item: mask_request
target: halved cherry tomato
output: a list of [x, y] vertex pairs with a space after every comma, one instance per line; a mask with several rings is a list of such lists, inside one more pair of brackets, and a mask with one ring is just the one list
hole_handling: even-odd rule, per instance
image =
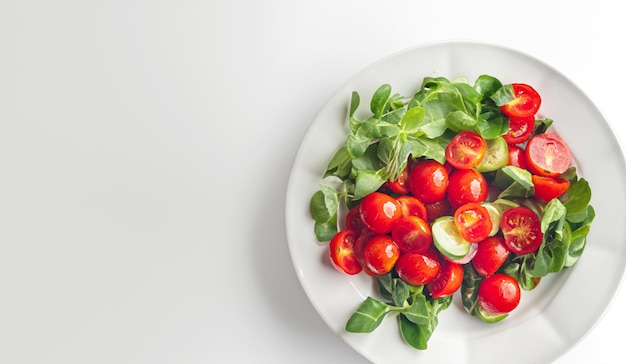
[[329, 255], [334, 267], [340, 271], [350, 275], [354, 275], [359, 273], [363, 270], [358, 260], [354, 249], [354, 245], [357, 238], [357, 234], [354, 230], [346, 229], [338, 232], [331, 240], [329, 244]]
[[469, 169], [478, 165], [482, 160], [485, 154], [487, 147], [486, 141], [484, 139], [480, 134], [472, 131], [459, 131], [451, 140], [445, 149], [446, 161], [454, 167], [458, 169]]
[[544, 134], [538, 134], [531, 138], [526, 145], [525, 154], [528, 169], [535, 174], [546, 176], [557, 176], [565, 172], [570, 166], [571, 153], [569, 148], [565, 142], [558, 136], [554, 134]]
[[359, 206], [360, 215], [365, 225], [371, 230], [378, 233], [387, 233], [391, 231], [391, 225], [402, 216], [401, 206], [395, 199], [389, 195], [379, 192], [373, 192], [364, 197]]
[[440, 265], [439, 261], [428, 256], [416, 253], [408, 253], [400, 256], [395, 265], [399, 278], [408, 284], [415, 286], [419, 286], [424, 285], [432, 281], [436, 277], [440, 270]]
[[454, 217], [454, 223], [458, 230], [461, 237], [470, 242], [479, 242], [488, 237], [492, 229], [492, 222], [488, 210], [484, 207], [477, 203], [466, 203], [458, 208], [455, 212]]
[[508, 151], [509, 157], [507, 165], [511, 166], [515, 166], [523, 169], [527, 169], [526, 159], [524, 150], [520, 147], [516, 145], [509, 145]]
[[345, 220], [345, 227], [355, 231], [359, 234], [369, 229], [367, 227], [361, 218], [360, 211], [360, 207], [357, 205], [350, 209], [347, 214]]
[[485, 278], [480, 284], [478, 291], [477, 298], [479, 305], [489, 313], [494, 315], [503, 314], [507, 314], [514, 310], [519, 305], [521, 290], [518, 281], [506, 274], [498, 273]]
[[440, 261], [441, 267], [439, 273], [427, 286], [432, 298], [437, 298], [451, 295], [459, 289], [463, 280], [463, 268], [461, 264], [456, 263], [445, 260]]
[[426, 206], [428, 221], [431, 223], [438, 218], [442, 216], [450, 215], [451, 206], [447, 198], [442, 200], [432, 203], [424, 205]]
[[400, 174], [397, 179], [387, 181], [387, 187], [393, 192], [399, 194], [407, 194], [409, 191], [409, 175], [408, 162], [407, 164]]
[[527, 84], [513, 83], [511, 86], [515, 98], [507, 103], [500, 107], [501, 111], [506, 115], [510, 117], [526, 117], [535, 115], [540, 107], [541, 103], [541, 98], [538, 92], [533, 88]]
[[501, 228], [507, 248], [512, 252], [519, 255], [532, 253], [536, 251], [542, 243], [543, 235], [541, 228], [540, 221], [536, 214], [531, 210], [523, 206], [519, 206], [504, 211], [501, 218]]
[[400, 255], [399, 247], [389, 235], [381, 234], [371, 238], [364, 246], [363, 255], [363, 262], [366, 267], [365, 272], [371, 275], [380, 276], [389, 273], [393, 268]]
[[446, 167], [440, 163], [434, 160], [428, 160], [417, 163], [411, 170], [409, 176], [409, 185], [412, 195], [425, 203], [433, 203], [441, 200], [445, 196], [448, 185], [448, 171]]
[[401, 252], [406, 253], [423, 253], [427, 251], [432, 244], [433, 240], [430, 224], [423, 219], [417, 216], [405, 216], [396, 221], [392, 226], [391, 233], [391, 237], [397, 244]]
[[533, 115], [525, 117], [517, 117], [513, 116], [509, 117], [509, 127], [508, 131], [504, 134], [502, 136], [508, 144], [517, 144], [522, 143], [528, 140], [534, 131], [535, 119]]
[[548, 202], [554, 198], [557, 198], [564, 194], [570, 187], [570, 182], [565, 179], [557, 177], [551, 177], [532, 175], [532, 181], [534, 185], [534, 197], [545, 202]]
[[455, 170], [450, 174], [449, 185], [447, 193], [450, 204], [455, 209], [466, 203], [473, 202], [480, 203], [485, 201], [488, 195], [488, 186], [485, 177], [479, 172], [473, 169], [467, 170]]
[[487, 238], [478, 244], [478, 250], [472, 261], [472, 263], [475, 269], [481, 276], [486, 277], [493, 275], [502, 265], [508, 257], [510, 253], [506, 246], [503, 238], [499, 235], [495, 235]]
[[428, 212], [426, 207], [422, 201], [415, 197], [410, 195], [402, 195], [395, 198], [401, 206], [402, 216], [417, 216], [425, 220], [429, 219], [428, 218]]

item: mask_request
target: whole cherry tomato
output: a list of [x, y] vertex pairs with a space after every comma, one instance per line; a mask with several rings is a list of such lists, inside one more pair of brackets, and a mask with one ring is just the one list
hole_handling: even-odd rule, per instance
[[379, 233], [387, 233], [391, 231], [392, 224], [402, 216], [402, 212], [401, 207], [397, 200], [389, 195], [379, 192], [372, 192], [363, 198], [359, 206], [361, 218], [366, 226], [372, 231]]
[[450, 175], [448, 191], [447, 195], [451, 206], [455, 209], [466, 203], [472, 202], [479, 203], [483, 202], [487, 199], [488, 193], [488, 185], [484, 176], [479, 172], [473, 169], [467, 170], [455, 170]]
[[519, 305], [521, 290], [518, 281], [506, 274], [498, 273], [485, 278], [480, 284], [478, 289], [477, 300], [480, 306], [489, 313], [494, 315], [503, 314], [507, 314], [514, 310]]
[[448, 171], [446, 167], [440, 163], [434, 160], [428, 160], [417, 163], [411, 170], [409, 176], [409, 184], [411, 193], [425, 204], [437, 202], [445, 197], [446, 192], [448, 185]]
[[432, 281], [437, 275], [440, 269], [440, 264], [437, 260], [425, 255], [414, 253], [408, 253], [406, 254], [402, 254], [396, 262], [396, 270], [400, 279], [411, 285], [418, 286], [424, 285]]

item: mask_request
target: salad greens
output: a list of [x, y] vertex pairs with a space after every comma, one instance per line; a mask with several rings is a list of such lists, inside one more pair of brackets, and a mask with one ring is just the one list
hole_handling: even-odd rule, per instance
[[[320, 242], [329, 241], [338, 231], [338, 217], [341, 206], [352, 207], [368, 194], [377, 190], [387, 181], [396, 179], [411, 159], [424, 158], [445, 162], [445, 149], [453, 135], [463, 130], [475, 131], [487, 140], [499, 137], [509, 129], [509, 120], [498, 107], [514, 99], [511, 85], [503, 85], [497, 78], [487, 75], [480, 75], [471, 86], [465, 79], [449, 80], [442, 77], [425, 77], [417, 92], [409, 98], [393, 92], [390, 85], [384, 84], [375, 91], [369, 103], [370, 116], [361, 120], [356, 115], [361, 103], [360, 96], [355, 90], [351, 96], [347, 124], [349, 131], [345, 142], [332, 157], [323, 176], [341, 182], [338, 189], [325, 182], [311, 198], [310, 211], [315, 223], [315, 235]], [[517, 279], [524, 290], [533, 290], [541, 278], [574, 265], [583, 253], [595, 212], [591, 204], [591, 188], [586, 180], [577, 176], [576, 168], [572, 167], [560, 177], [568, 180], [571, 184], [567, 194], [546, 203], [533, 198], [534, 188], [530, 172], [514, 166], [507, 166], [486, 174], [489, 182], [502, 190], [498, 197], [529, 208], [540, 218], [543, 241], [537, 252], [523, 255], [511, 255], [500, 270]], [[397, 313], [402, 336], [408, 344], [418, 349], [426, 349], [428, 340], [438, 323], [438, 314], [451, 305], [452, 296], [433, 299], [425, 293], [422, 286], [412, 286], [405, 283], [392, 272], [376, 279], [381, 300], [368, 297], [347, 321], [346, 330], [350, 332], [371, 332], [391, 313]], [[464, 264], [464, 276], [461, 292], [463, 306], [471, 314], [476, 314], [478, 286], [482, 278], [470, 264]], [[536, 120], [534, 134], [545, 132], [554, 121], [547, 118]]]

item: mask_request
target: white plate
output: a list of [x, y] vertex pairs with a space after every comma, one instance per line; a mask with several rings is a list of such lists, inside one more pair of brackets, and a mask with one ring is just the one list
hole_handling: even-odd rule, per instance
[[[626, 262], [626, 225], [622, 222], [626, 213], [626, 171], [621, 149], [609, 125], [599, 111], [578, 87], [556, 70], [536, 59], [517, 51], [493, 45], [462, 42], [427, 44], [386, 58], [368, 67], [348, 81], [330, 98], [309, 127], [295, 159], [288, 185], [286, 200], [286, 229], [290, 253], [298, 277], [312, 304], [329, 327], [350, 346], [369, 360], [376, 363], [503, 363], [533, 363], [554, 361], [587, 335], [602, 317], [618, 290]], [[486, 324], [466, 314], [457, 296], [453, 305], [439, 315], [439, 323], [425, 351], [418, 351], [405, 344], [399, 333], [397, 320], [388, 317], [372, 334], [351, 334], [344, 331], [346, 321], [359, 304], [369, 295], [376, 295], [372, 278], [365, 275], [349, 276], [337, 272], [328, 262], [326, 244], [317, 243], [313, 231], [313, 221], [309, 213], [309, 199], [322, 182], [321, 177], [332, 155], [345, 140], [347, 131], [344, 123], [351, 92], [357, 90], [366, 105], [375, 89], [383, 83], [389, 83], [396, 92], [409, 97], [418, 89], [424, 76], [465, 77], [471, 84], [481, 73], [498, 77], [503, 83], [522, 82], [533, 85], [542, 95], [541, 114], [554, 120], [553, 128], [569, 143], [578, 166], [578, 174], [589, 181], [593, 192], [592, 203], [597, 213], [584, 255], [573, 268], [545, 278], [535, 291], [523, 292], [520, 306], [505, 320], [495, 324]]]

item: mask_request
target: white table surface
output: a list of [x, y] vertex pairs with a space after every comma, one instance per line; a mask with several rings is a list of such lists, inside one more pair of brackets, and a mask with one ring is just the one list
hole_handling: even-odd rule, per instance
[[[599, 106], [622, 140], [626, 137], [626, 125], [622, 122], [626, 80], [623, 37], [626, 24], [616, 1], [526, 1], [508, 4], [501, 1], [316, 0], [153, 1], [5, 0], [0, 3], [0, 363], [134, 363], [363, 363], [367, 362], [327, 328], [305, 296], [290, 261], [285, 233], [285, 192], [291, 165], [300, 141], [318, 110], [340, 85], [369, 64], [388, 55], [424, 43], [443, 40], [471, 40], [506, 45], [539, 58], [568, 76]], [[557, 363], [618, 363], [623, 356], [626, 292], [620, 291], [602, 321]]]

